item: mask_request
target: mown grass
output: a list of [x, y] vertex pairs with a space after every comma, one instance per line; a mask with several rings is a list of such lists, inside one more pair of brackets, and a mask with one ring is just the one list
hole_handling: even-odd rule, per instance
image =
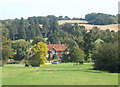
[[117, 85], [118, 83], [118, 73], [111, 73], [95, 70], [91, 70], [92, 68], [92, 64], [88, 63], [87, 63], [83, 65], [74, 65], [71, 63], [62, 63], [64, 64], [59, 64], [43, 66], [39, 67], [29, 67], [17, 66], [19, 67], [13, 66], [7, 66], [3, 67], [3, 72], [2, 83], [4, 85]]

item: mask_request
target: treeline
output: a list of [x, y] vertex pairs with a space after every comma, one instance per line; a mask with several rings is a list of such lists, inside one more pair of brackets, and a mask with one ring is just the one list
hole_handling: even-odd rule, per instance
[[[28, 49], [35, 44], [39, 42], [43, 42], [46, 43], [50, 42], [53, 44], [60, 42], [63, 44], [67, 45], [69, 49], [68, 49], [65, 51], [70, 53], [68, 54], [64, 54], [63, 59], [62, 57], [62, 62], [74, 62], [78, 63], [89, 62], [93, 62], [95, 63], [94, 68], [95, 69], [103, 70], [113, 72], [120, 72], [120, 69], [117, 67], [120, 66], [120, 62], [118, 60], [118, 55], [117, 55], [119, 52], [117, 48], [119, 32], [111, 31], [109, 29], [105, 30], [101, 30], [97, 27], [93, 27], [90, 31], [87, 31], [84, 26], [80, 26], [80, 25], [76, 23], [74, 24], [68, 24], [58, 25], [58, 18], [52, 15], [48, 15], [50, 16], [42, 17], [43, 16], [37, 17], [30, 17], [27, 19], [22, 19], [24, 18], [12, 20], [4, 20], [2, 24], [2, 30], [3, 38], [2, 36], [3, 42], [3, 48], [2, 46], [3, 54], [3, 60], [8, 60], [9, 58], [12, 59], [21, 61], [22, 60], [31, 53], [30, 52]], [[30, 41], [33, 40], [32, 42]]]
[[7, 28], [9, 32], [9, 38], [12, 40], [24, 39], [29, 40], [35, 38], [33, 37], [43, 36], [45, 38], [49, 36], [51, 32], [58, 30], [58, 22], [56, 17], [51, 15], [52, 16], [42, 17], [43, 16], [39, 17], [30, 17], [27, 19], [22, 19], [24, 18], [12, 20], [3, 20], [2, 24], [4, 24], [5, 28]]
[[56, 18], [59, 20], [86, 20], [83, 18], [77, 18], [75, 17], [71, 18], [67, 16], [60, 16]]
[[87, 14], [86, 13], [85, 18], [77, 18], [75, 17], [71, 18], [67, 16], [63, 16], [65, 17], [61, 16], [57, 17], [58, 20], [84, 20], [88, 21], [89, 24], [100, 25], [104, 25], [113, 24], [117, 24], [118, 22], [118, 13], [115, 17], [115, 15], [106, 14], [102, 13], [89, 13], [91, 14]]
[[85, 17], [86, 20], [89, 21], [89, 24], [100, 25], [104, 25], [113, 24], [117, 24], [118, 22], [118, 15], [114, 16], [114, 15], [105, 14], [101, 13], [90, 13], [92, 14], [87, 14]]

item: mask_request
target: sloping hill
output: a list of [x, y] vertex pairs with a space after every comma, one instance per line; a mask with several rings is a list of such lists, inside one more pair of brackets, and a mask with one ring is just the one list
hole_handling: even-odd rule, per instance
[[111, 30], [118, 31], [118, 24], [104, 25], [94, 25], [88, 24], [87, 25], [88, 21], [80, 20], [60, 20], [58, 21], [59, 25], [61, 25], [67, 23], [79, 23], [80, 26], [83, 26], [88, 30], [92, 29], [93, 27], [97, 27], [101, 29], [102, 30], [110, 29]]
[[85, 26], [85, 28], [89, 30], [93, 28], [93, 27], [97, 27], [101, 29], [102, 30], [106, 30], [107, 29], [111, 30], [118, 31], [118, 24], [105, 25], [96, 25], [84, 24], [78, 24], [81, 26]]

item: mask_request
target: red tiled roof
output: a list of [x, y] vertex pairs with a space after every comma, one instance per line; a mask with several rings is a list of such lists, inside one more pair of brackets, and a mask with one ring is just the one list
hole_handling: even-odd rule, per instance
[[51, 50], [55, 49], [57, 51], [65, 51], [67, 47], [66, 45], [58, 44], [49, 44], [47, 45], [49, 50]]

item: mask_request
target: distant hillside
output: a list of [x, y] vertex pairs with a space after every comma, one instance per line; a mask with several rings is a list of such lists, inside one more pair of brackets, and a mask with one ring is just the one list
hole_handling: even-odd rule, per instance
[[88, 24], [87, 25], [88, 21], [80, 20], [60, 20], [58, 21], [59, 25], [67, 23], [73, 24], [71, 23], [77, 23], [81, 26], [83, 26], [87, 29], [89, 30], [93, 28], [93, 27], [97, 27], [103, 30], [110, 29], [111, 30], [118, 31], [118, 24], [114, 24], [106, 25], [94, 25]]
[[97, 27], [101, 29], [102, 30], [106, 30], [107, 29], [111, 30], [118, 31], [118, 24], [105, 25], [96, 25], [84, 24], [79, 24], [79, 25], [83, 26], [87, 29], [89, 29], [87, 30], [94, 28], [92, 27]]

